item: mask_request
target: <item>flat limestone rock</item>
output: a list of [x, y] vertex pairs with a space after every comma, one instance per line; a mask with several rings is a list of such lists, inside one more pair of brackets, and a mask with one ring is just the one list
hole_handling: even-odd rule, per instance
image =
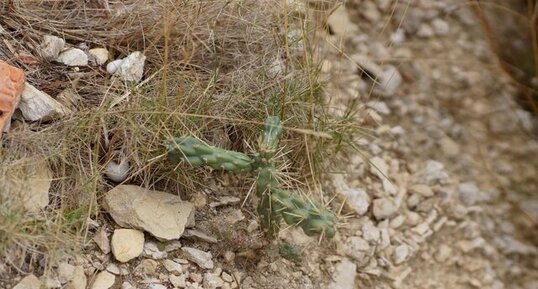
[[47, 94], [39, 90], [33, 86], [27, 83], [25, 83], [19, 106], [24, 118], [29, 121], [47, 121], [55, 119], [65, 115], [69, 113], [69, 109], [57, 101]]
[[163, 192], [158, 191], [154, 191], [133, 185], [119, 185], [111, 190], [105, 195], [104, 202], [104, 206], [118, 225], [127, 228], [133, 228], [143, 230], [148, 232], [160, 240], [169, 240], [180, 239], [186, 227], [194, 226], [194, 206], [192, 203], [180, 200], [178, 196]]
[[24, 85], [25, 80], [25, 76], [23, 71], [6, 63], [7, 62], [0, 61], [0, 138], [2, 132], [8, 129], [10, 124], [11, 118], [15, 109], [18, 105], [20, 100]]
[[132, 259], [138, 257], [142, 253], [144, 245], [144, 233], [140, 231], [131, 229], [116, 229], [113, 234], [111, 242], [111, 248], [115, 258], [120, 262], [124, 263]]
[[41, 283], [39, 279], [35, 276], [31, 274], [22, 279], [13, 289], [40, 289], [41, 287]]

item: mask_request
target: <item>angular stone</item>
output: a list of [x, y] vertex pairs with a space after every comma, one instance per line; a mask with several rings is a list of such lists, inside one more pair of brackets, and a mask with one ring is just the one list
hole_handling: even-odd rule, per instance
[[[132, 53], [121, 61], [117, 69], [112, 73], [120, 78], [125, 81], [138, 83], [142, 79], [143, 75], [144, 66], [146, 58], [147, 57], [138, 51]], [[108, 65], [107, 68], [108, 71]]]
[[206, 252], [190, 247], [183, 247], [182, 250], [185, 254], [187, 259], [190, 261], [195, 263], [200, 267], [204, 269], [213, 269], [214, 265], [213, 261], [212, 260], [212, 255], [210, 252]]
[[111, 250], [110, 246], [110, 242], [105, 229], [102, 227], [98, 229], [93, 238], [94, 241], [104, 254], [108, 254]]
[[3, 131], [7, 131], [10, 125], [11, 118], [15, 109], [19, 104], [25, 81], [25, 76], [22, 70], [12, 66], [3, 61], [0, 61], [0, 138]]
[[29, 121], [48, 121], [65, 115], [69, 113], [70, 110], [47, 94], [39, 90], [33, 86], [25, 82], [24, 88], [22, 92], [21, 99], [19, 106], [24, 118]]
[[42, 57], [48, 60], [52, 60], [57, 58], [63, 49], [65, 45], [65, 40], [61, 38], [51, 35], [46, 35], [43, 37], [43, 41], [41, 44], [40, 49], [40, 53]]
[[179, 239], [183, 234], [185, 227], [194, 225], [194, 208], [193, 204], [185, 201], [181, 201], [179, 197], [165, 192], [155, 191], [132, 185], [119, 185], [106, 193], [104, 200], [104, 206], [117, 224], [123, 227], [130, 227], [146, 231], [161, 240], [168, 240]]
[[138, 257], [142, 253], [144, 245], [144, 233], [140, 231], [131, 229], [116, 229], [113, 234], [111, 242], [111, 246], [112, 252], [115, 258], [120, 262], [124, 263], [132, 259]]

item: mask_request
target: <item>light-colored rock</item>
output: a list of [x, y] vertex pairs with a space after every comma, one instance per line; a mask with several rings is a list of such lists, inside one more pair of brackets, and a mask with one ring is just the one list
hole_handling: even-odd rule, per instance
[[420, 183], [425, 184], [431, 186], [439, 184], [448, 184], [449, 176], [445, 169], [443, 164], [439, 162], [432, 160], [427, 160], [425, 166], [415, 174], [416, 180]]
[[45, 288], [50, 289], [62, 288], [62, 284], [59, 280], [57, 276], [53, 275], [51, 276], [46, 276], [48, 277], [43, 276], [40, 278], [45, 280]]
[[334, 10], [332, 14], [327, 18], [327, 23], [333, 33], [341, 37], [345, 37], [350, 36], [359, 31], [358, 26], [351, 21], [348, 15], [347, 9], [342, 5], [335, 10]]
[[47, 121], [55, 119], [65, 115], [71, 111], [47, 94], [39, 90], [33, 86], [25, 82], [25, 86], [22, 93], [19, 108], [21, 111], [24, 118], [29, 121]]
[[397, 193], [397, 187], [391, 183], [391, 182], [388, 177], [388, 171], [389, 167], [385, 160], [381, 157], [375, 156], [369, 160], [370, 164], [370, 172], [377, 176], [382, 182], [383, 188], [388, 194], [393, 195]]
[[15, 289], [40, 289], [41, 287], [41, 282], [37, 277], [32, 274], [30, 274], [25, 277], [18, 283], [12, 288]]
[[109, 161], [107, 164], [104, 172], [107, 177], [114, 182], [118, 183], [122, 182], [128, 177], [129, 169], [129, 162], [127, 158], [125, 157], [120, 157], [119, 163], [114, 160]]
[[385, 115], [389, 115], [391, 114], [391, 110], [390, 109], [385, 102], [381, 101], [370, 101], [366, 103], [366, 106], [375, 110], [381, 114]]
[[429, 38], [435, 35], [433, 28], [429, 25], [425, 23], [422, 23], [419, 27], [417, 32], [417, 36], [424, 38]]
[[58, 267], [58, 278], [62, 285], [63, 284], [64, 284], [71, 280], [74, 276], [75, 266], [72, 265], [66, 262], [61, 262]]
[[135, 287], [128, 282], [127, 283], [126, 281], [122, 283], [121, 288], [122, 289], [136, 289]]
[[187, 259], [190, 261], [195, 263], [200, 267], [204, 269], [213, 269], [214, 265], [213, 261], [212, 260], [212, 255], [210, 252], [206, 252], [190, 247], [182, 247], [182, 250], [185, 254]]
[[102, 227], [98, 229], [93, 238], [94, 241], [104, 254], [107, 254], [111, 252], [109, 237], [108, 239], [107, 233], [104, 227]]
[[90, 61], [95, 65], [100, 66], [104, 64], [108, 61], [108, 50], [105, 48], [93, 48], [88, 51], [91, 57]]
[[108, 289], [112, 287], [115, 281], [115, 276], [112, 274], [106, 271], [101, 271], [103, 272], [98, 273], [91, 287], [91, 289]]
[[206, 273], [204, 273], [204, 277], [203, 284], [204, 288], [209, 289], [214, 289], [222, 287], [224, 283], [222, 279], [216, 274], [208, 272]]
[[332, 275], [332, 280], [328, 288], [335, 289], [355, 289], [355, 280], [357, 273], [357, 267], [354, 263], [347, 259], [343, 259], [340, 263], [337, 264], [334, 272]]
[[[141, 52], [137, 51], [132, 53], [121, 61], [120, 65], [116, 69], [113, 74], [121, 79], [125, 81], [138, 83], [142, 79], [143, 75], [144, 66], [146, 58]], [[107, 68], [108, 71], [108, 65]]]
[[370, 1], [363, 1], [361, 5], [359, 10], [362, 16], [372, 23], [377, 23], [381, 18], [381, 14], [378, 9], [376, 4], [374, 2]]
[[144, 273], [148, 275], [153, 276], [157, 274], [157, 268], [159, 264], [158, 265], [157, 261], [150, 259], [144, 259], [136, 268], [136, 270], [140, 270], [144, 272]]
[[121, 65], [123, 61], [123, 59], [119, 59], [112, 61], [107, 64], [106, 69], [109, 74], [114, 74], [118, 69]]
[[408, 258], [409, 254], [409, 247], [403, 243], [395, 248], [393, 255], [393, 260], [396, 265], [398, 265], [402, 263]]
[[178, 276], [174, 275], [170, 275], [169, 278], [170, 283], [175, 287], [178, 288], [182, 288], [186, 287], [186, 275], [182, 275]]
[[398, 211], [399, 207], [399, 205], [395, 200], [387, 198], [378, 198], [373, 201], [373, 213], [377, 220], [380, 220], [388, 218]]
[[490, 199], [490, 195], [486, 192], [481, 191], [476, 184], [476, 182], [469, 182], [461, 183], [458, 188], [458, 197], [465, 205], [470, 206], [477, 204], [481, 202], [487, 201]]
[[44, 58], [48, 60], [53, 60], [57, 58], [63, 49], [65, 45], [65, 40], [61, 38], [51, 35], [46, 35], [43, 37], [43, 41], [40, 46], [40, 55]]
[[370, 203], [370, 198], [367, 192], [360, 188], [356, 188], [352, 189], [347, 189], [340, 192], [343, 195], [347, 197], [347, 204], [351, 207], [360, 215], [364, 215], [368, 210]]
[[371, 242], [376, 242], [379, 240], [380, 236], [380, 231], [371, 221], [367, 221], [369, 222], [364, 223], [361, 229], [362, 231], [362, 236], [366, 241]]
[[70, 48], [60, 53], [56, 60], [57, 61], [64, 64], [68, 66], [87, 66], [89, 61], [88, 57], [84, 51], [80, 49], [76, 48]]
[[144, 246], [144, 233], [140, 231], [131, 229], [116, 229], [112, 235], [111, 246], [112, 252], [115, 258], [120, 262], [124, 263], [132, 259], [138, 257], [142, 253]]
[[182, 265], [178, 263], [168, 259], [167, 259], [163, 261], [163, 264], [166, 270], [171, 273], [174, 274], [182, 274], [183, 272]]
[[424, 197], [432, 197], [434, 194], [433, 190], [428, 186], [421, 184], [416, 184], [409, 187], [408, 190], [410, 194], [418, 194]]
[[4, 190], [0, 190], [0, 194], [11, 198], [15, 197], [14, 201], [19, 203], [27, 210], [33, 212], [38, 212], [47, 206], [49, 202], [49, 191], [52, 181], [52, 173], [46, 160], [37, 160], [30, 164], [26, 164], [22, 165], [15, 170], [6, 172], [5, 175], [0, 175], [0, 184], [1, 182]]
[[[158, 248], [157, 244], [151, 241], [149, 241], [144, 244], [144, 255], [153, 259], [157, 260], [165, 258], [168, 256], [167, 251], [162, 251]], [[179, 242], [179, 247], [180, 249], [181, 245]]]
[[538, 199], [534, 198], [535, 199], [524, 199], [526, 200], [520, 202], [519, 205], [523, 212], [529, 216], [534, 222], [534, 223], [538, 223]]
[[400, 44], [404, 42], [405, 42], [406, 38], [405, 30], [401, 28], [398, 28], [390, 37], [391, 42], [394, 44]]
[[226, 272], [222, 272], [221, 277], [224, 281], [230, 283], [234, 281], [233, 277], [229, 274]]
[[200, 240], [205, 242], [212, 243], [216, 243], [219, 241], [214, 237], [209, 235], [199, 230], [193, 229], [188, 229], [184, 231], [183, 237], [188, 238], [192, 238]]
[[449, 34], [450, 32], [450, 28], [448, 22], [447, 22], [444, 20], [439, 18], [435, 18], [431, 23], [431, 24], [436, 35], [441, 36], [445, 36]]
[[403, 81], [403, 79], [399, 71], [395, 66], [391, 65], [385, 65], [382, 73], [378, 79], [380, 88], [382, 88], [382, 93], [386, 96], [393, 96], [397, 92], [401, 85]]
[[119, 185], [106, 193], [104, 200], [105, 209], [109, 212], [116, 223], [123, 227], [130, 227], [147, 231], [158, 239], [165, 240], [179, 239], [183, 233], [185, 227], [194, 225], [194, 207], [192, 203], [181, 201], [179, 197], [165, 192], [155, 191], [132, 185]]
[[437, 262], [444, 262], [449, 258], [452, 253], [452, 248], [449, 246], [445, 244], [441, 244], [435, 253], [434, 257]]
[[352, 237], [347, 238], [345, 242], [341, 245], [342, 247], [342, 253], [354, 259], [358, 264], [363, 265], [367, 262], [367, 254], [370, 250], [370, 246], [367, 241], [359, 237], [355, 236], [350, 236]]
[[208, 205], [212, 208], [221, 207], [219, 206], [233, 205], [238, 203], [242, 200], [240, 198], [236, 197], [228, 196], [224, 196], [226, 197], [221, 197], [218, 202], [213, 202]]
[[459, 155], [460, 151], [460, 146], [455, 141], [448, 137], [443, 137], [439, 142], [440, 147], [444, 154], [448, 156], [455, 156]]
[[66, 284], [65, 288], [68, 289], [86, 289], [87, 283], [87, 278], [85, 274], [83, 266], [75, 266], [73, 273], [72, 279]]

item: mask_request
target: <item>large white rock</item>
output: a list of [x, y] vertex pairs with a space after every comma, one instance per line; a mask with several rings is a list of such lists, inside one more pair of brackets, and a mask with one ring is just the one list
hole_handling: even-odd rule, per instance
[[16, 170], [8, 171], [5, 174], [0, 176], [0, 183], [2, 183], [3, 190], [0, 190], [0, 194], [3, 194], [7, 197], [16, 197], [15, 201], [18, 201], [27, 211], [36, 212], [42, 210], [49, 202], [49, 191], [52, 180], [52, 173], [49, 168], [48, 163], [44, 160], [37, 160], [31, 164], [27, 164], [23, 165]]
[[25, 86], [22, 93], [20, 102], [18, 107], [21, 111], [25, 119], [29, 121], [39, 121], [37, 120], [48, 121], [63, 116], [69, 113], [69, 109], [57, 101], [47, 94], [39, 90], [33, 86], [25, 82]]
[[56, 59], [57, 61], [69, 66], [87, 66], [89, 61], [88, 57], [84, 51], [80, 49], [76, 48], [70, 48], [60, 53], [60, 54]]
[[40, 53], [43, 58], [50, 60], [56, 59], [59, 55], [59, 54], [63, 49], [65, 45], [65, 40], [61, 38], [51, 35], [46, 35], [43, 37], [43, 41], [41, 44], [40, 49]]
[[140, 231], [131, 229], [116, 229], [112, 235], [111, 246], [112, 252], [117, 261], [124, 263], [132, 259], [138, 257], [142, 253], [144, 246], [144, 233]]
[[107, 65], [107, 71], [114, 71], [113, 74], [118, 77], [125, 81], [132, 82], [138, 82], [142, 79], [143, 75], [144, 66], [146, 58], [141, 52], [137, 51], [132, 53], [121, 61], [116, 69], [109, 69]]
[[158, 191], [154, 191], [132, 185], [119, 185], [106, 193], [104, 200], [104, 206], [117, 224], [123, 227], [140, 229], [148, 232], [157, 238], [163, 240], [168, 240], [179, 239], [183, 233], [185, 228], [194, 225], [194, 206], [191, 202], [182, 201], [178, 196]]
[[32, 274], [30, 274], [22, 279], [18, 284], [13, 287], [13, 289], [40, 289], [41, 287], [41, 283], [39, 279], [35, 276]]

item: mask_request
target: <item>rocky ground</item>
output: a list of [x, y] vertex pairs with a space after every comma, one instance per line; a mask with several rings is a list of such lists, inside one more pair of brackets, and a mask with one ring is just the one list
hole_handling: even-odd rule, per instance
[[[334, 239], [318, 239], [305, 236], [299, 229], [291, 228], [282, 231], [277, 242], [268, 244], [263, 237], [255, 216], [241, 207], [241, 200], [225, 189], [210, 194], [198, 193], [186, 201], [133, 186], [120, 185], [107, 194], [103, 201], [111, 219], [93, 221], [92, 235], [82, 255], [67, 254], [46, 273], [46, 287], [78, 289], [137, 288], [328, 288], [341, 289], [364, 288], [505, 288], [538, 289], [537, 235], [538, 205], [536, 180], [538, 144], [532, 137], [536, 132], [532, 116], [514, 103], [515, 89], [497, 66], [477, 23], [469, 8], [458, 1], [441, 1], [413, 1], [410, 5], [388, 1], [358, 1], [337, 9], [327, 21], [329, 29], [317, 33], [322, 61], [322, 76], [326, 84], [324, 91], [336, 114], [343, 115], [348, 105], [359, 105], [364, 113], [362, 123], [367, 132], [357, 140], [363, 154], [349, 156], [342, 173], [333, 173], [326, 189], [337, 191], [338, 197], [331, 207], [341, 207], [342, 225]], [[33, 274], [21, 280], [12, 280], [16, 289], [39, 288], [40, 280]]]

